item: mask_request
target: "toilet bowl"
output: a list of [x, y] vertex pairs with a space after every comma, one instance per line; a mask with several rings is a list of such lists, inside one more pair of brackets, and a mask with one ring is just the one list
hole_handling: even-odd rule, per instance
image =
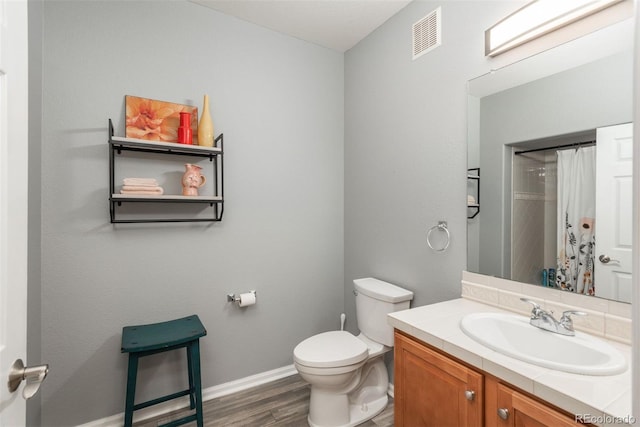
[[382, 357], [390, 348], [371, 342], [373, 349], [368, 347], [366, 337], [361, 336], [357, 337], [345, 331], [330, 331], [313, 336], [300, 343], [294, 350], [294, 364], [302, 378], [310, 384], [312, 388], [308, 420], [310, 427], [345, 426], [355, 426], [380, 413], [387, 405], [388, 374]]
[[390, 351], [393, 344], [393, 329], [385, 323], [387, 313], [408, 308], [413, 295], [412, 292], [373, 278], [355, 280], [357, 318], [361, 333], [357, 337], [346, 331], [331, 331], [318, 334], [306, 339], [297, 345], [294, 350], [294, 365], [303, 379], [311, 385], [311, 391], [308, 420], [310, 427], [349, 427], [358, 425], [372, 418], [384, 410], [388, 402], [388, 374], [384, 360], [384, 354]]

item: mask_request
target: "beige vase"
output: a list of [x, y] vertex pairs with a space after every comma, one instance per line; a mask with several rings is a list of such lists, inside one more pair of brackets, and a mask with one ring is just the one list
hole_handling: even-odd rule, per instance
[[203, 146], [210, 147], [214, 147], [214, 129], [212, 120], [209, 109], [209, 100], [208, 95], [204, 95], [204, 98], [202, 114], [198, 126], [198, 145]]

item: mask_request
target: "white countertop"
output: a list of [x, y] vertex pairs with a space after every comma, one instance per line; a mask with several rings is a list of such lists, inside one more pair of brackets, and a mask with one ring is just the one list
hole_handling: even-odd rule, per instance
[[460, 299], [414, 308], [389, 314], [388, 323], [395, 328], [451, 355], [483, 371], [501, 379], [558, 407], [574, 414], [588, 414], [594, 417], [591, 422], [598, 425], [620, 425], [621, 421], [628, 421], [632, 410], [630, 361], [631, 353], [630, 346], [610, 340], [603, 339], [623, 353], [629, 366], [624, 373], [610, 376], [593, 376], [566, 373], [536, 366], [501, 354], [482, 345], [467, 336], [459, 327], [460, 320], [465, 314], [481, 312], [514, 313], [467, 299]]

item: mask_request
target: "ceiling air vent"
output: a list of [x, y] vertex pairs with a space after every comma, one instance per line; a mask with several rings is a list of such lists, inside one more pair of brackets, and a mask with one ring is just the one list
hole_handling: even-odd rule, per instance
[[435, 48], [441, 45], [441, 8], [439, 7], [413, 25], [413, 43], [412, 47], [413, 57], [414, 60]]

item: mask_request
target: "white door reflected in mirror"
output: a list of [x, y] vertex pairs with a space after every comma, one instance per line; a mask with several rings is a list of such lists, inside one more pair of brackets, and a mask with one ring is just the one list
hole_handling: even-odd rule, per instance
[[596, 208], [597, 252], [599, 261], [594, 270], [597, 289], [596, 294], [604, 298], [627, 302], [631, 302], [632, 294], [632, 178], [633, 142], [633, 125], [629, 123], [597, 129], [597, 149]]

